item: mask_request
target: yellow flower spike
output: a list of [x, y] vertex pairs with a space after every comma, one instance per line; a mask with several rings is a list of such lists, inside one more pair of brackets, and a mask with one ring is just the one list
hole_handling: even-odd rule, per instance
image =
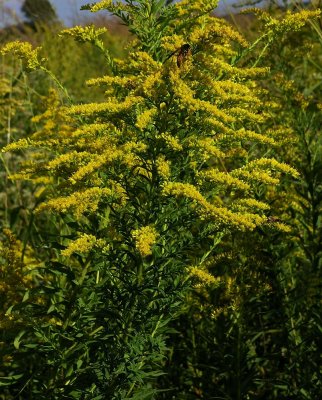
[[46, 168], [46, 169], [50, 170], [54, 170], [64, 165], [64, 164], [79, 163], [83, 161], [81, 160], [88, 159], [91, 155], [91, 154], [87, 152], [83, 152], [71, 151], [71, 152], [63, 154], [60, 155], [55, 158], [47, 163]]
[[97, 28], [93, 25], [89, 26], [76, 26], [72, 28], [66, 29], [60, 32], [60, 36], [66, 35], [67, 36], [72, 36], [76, 41], [83, 42], [93, 42], [98, 39], [101, 35], [108, 31], [107, 30], [106, 28]]
[[170, 161], [166, 160], [166, 159], [164, 155], [160, 155], [157, 159], [156, 161], [156, 165], [158, 173], [162, 178], [167, 179], [170, 177], [171, 173], [171, 168], [170, 170], [171, 165]]
[[234, 132], [230, 132], [231, 135], [235, 138], [237, 138], [243, 140], [250, 140], [255, 141], [261, 143], [272, 145], [272, 146], [277, 144], [276, 143], [274, 139], [266, 135], [260, 134], [253, 131], [247, 130], [246, 131], [245, 127]]
[[189, 41], [192, 43], [211, 43], [215, 41], [218, 42], [219, 37], [222, 43], [230, 44], [231, 41], [235, 42], [244, 48], [248, 46], [248, 43], [242, 35], [238, 31], [234, 29], [227, 23], [224, 20], [208, 16], [199, 17], [200, 25], [195, 27], [189, 36]]
[[240, 230], [252, 230], [266, 221], [266, 217], [247, 212], [245, 213], [235, 213], [224, 207], [217, 207], [211, 204], [198, 190], [194, 185], [175, 182], [168, 182], [163, 185], [162, 194], [166, 196], [186, 197], [200, 206], [198, 211], [202, 220], [210, 220], [214, 222], [228, 227], [231, 226]]
[[299, 172], [290, 166], [284, 163], [279, 162], [275, 159], [261, 158], [260, 159], [254, 160], [249, 163], [246, 167], [249, 168], [259, 167], [264, 169], [269, 168], [291, 175], [296, 178], [299, 177]]
[[122, 102], [118, 102], [115, 98], [115, 102], [92, 103], [77, 105], [72, 106], [66, 110], [67, 114], [93, 115], [106, 112], [109, 113], [117, 113], [125, 111], [131, 108], [136, 105], [140, 104], [143, 100], [143, 98], [138, 96], [129, 96]]
[[108, 76], [102, 76], [104, 77], [93, 78], [86, 81], [87, 86], [98, 86], [103, 84], [108, 85], [117, 85], [123, 87], [131, 83], [131, 82], [134, 78], [135, 77]]
[[69, 243], [66, 249], [65, 249], [60, 253], [64, 256], [67, 257], [71, 256], [74, 252], [81, 253], [86, 253], [90, 252], [95, 245], [97, 241], [96, 237], [92, 235], [84, 234], [77, 239]]
[[1, 152], [7, 152], [20, 150], [28, 148], [33, 146], [31, 141], [27, 139], [19, 139], [18, 141], [10, 143], [1, 149]]
[[225, 122], [234, 122], [235, 118], [229, 115], [225, 112], [219, 109], [213, 104], [207, 101], [195, 98], [195, 92], [178, 77], [178, 72], [171, 71], [169, 75], [173, 88], [175, 94], [179, 97], [181, 101], [182, 107], [186, 107], [189, 111], [204, 111], [212, 115], [212, 117], [217, 118]]
[[227, 114], [234, 116], [236, 119], [241, 120], [248, 120], [260, 123], [265, 121], [264, 117], [260, 114], [256, 114], [244, 108], [238, 107], [234, 107], [227, 109]]
[[142, 113], [138, 115], [136, 124], [134, 125], [141, 130], [143, 130], [147, 128], [149, 124], [151, 124], [153, 120], [153, 118], [156, 114], [157, 113], [157, 109], [155, 108], [147, 110], [146, 110]]
[[168, 36], [164, 36], [161, 40], [161, 46], [166, 50], [170, 52], [173, 52], [180, 48], [182, 45], [186, 43], [186, 41], [184, 37], [183, 36], [174, 34], [175, 35]]
[[240, 179], [234, 177], [229, 174], [230, 173], [225, 172], [221, 172], [216, 169], [212, 169], [199, 173], [199, 176], [202, 181], [208, 181], [217, 183], [221, 184], [226, 187], [232, 186], [240, 190], [246, 191], [250, 189], [250, 185]]
[[195, 17], [199, 15], [201, 17], [205, 14], [205, 10], [209, 10], [209, 12], [210, 12], [217, 7], [218, 3], [219, 0], [183, 0], [181, 1], [176, 3], [175, 6], [177, 10], [179, 18], [180, 17], [187, 17], [192, 18], [193, 16]]
[[191, 184], [186, 183], [172, 182], [168, 182], [163, 185], [162, 194], [166, 196], [169, 195], [179, 196], [183, 196], [192, 199], [190, 200], [195, 200], [199, 203], [202, 204], [206, 204], [206, 200], [198, 190], [196, 187]]
[[204, 161], [208, 161], [207, 160], [212, 157], [215, 157], [219, 159], [223, 159], [225, 158], [225, 154], [217, 147], [213, 144], [215, 143], [213, 138], [205, 138], [201, 139], [195, 139], [189, 140], [188, 146], [195, 149], [196, 148], [200, 150], [203, 156]]
[[[105, 155], [91, 155], [91, 158], [89, 162], [84, 166], [80, 168], [73, 174], [69, 177], [69, 181], [73, 184], [75, 184], [82, 179], [92, 173], [99, 170], [99, 168], [105, 164], [107, 160], [107, 156]], [[116, 154], [114, 154], [114, 158], [118, 158]]]
[[45, 59], [39, 60], [38, 56], [41, 49], [40, 47], [33, 49], [32, 45], [28, 42], [14, 41], [6, 44], [1, 50], [1, 54], [4, 55], [12, 53], [22, 60], [26, 66], [28, 70], [32, 71], [40, 68]]
[[115, 127], [111, 124], [103, 123], [95, 123], [91, 124], [85, 124], [74, 131], [72, 132], [71, 136], [75, 138], [82, 137], [82, 136], [91, 139], [99, 135], [106, 133], [107, 131], [111, 131], [111, 132], [115, 131]]
[[146, 52], [142, 52], [137, 51], [139, 52], [134, 52], [130, 54], [130, 59], [128, 60], [129, 66], [130, 66], [132, 70], [137, 69], [141, 74], [143, 73], [147, 73], [149, 74], [154, 73], [158, 71], [162, 68], [162, 64], [161, 63], [156, 61]]
[[244, 210], [244, 209], [259, 210], [266, 211], [270, 209], [270, 206], [264, 202], [253, 199], [240, 199], [234, 202], [234, 207], [235, 209]]
[[105, 0], [103, 0], [96, 3], [91, 4], [83, 6], [82, 9], [87, 9], [91, 11], [92, 12], [97, 12], [103, 10], [107, 10], [111, 12], [116, 11], [123, 10], [121, 11], [127, 12], [131, 11], [131, 6], [129, 6], [121, 1]]
[[203, 284], [207, 286], [213, 286], [213, 285], [217, 286], [221, 284], [221, 278], [217, 278], [212, 275], [205, 269], [200, 266], [194, 266], [188, 268], [189, 275], [196, 278]]
[[159, 235], [153, 226], [146, 226], [132, 231], [132, 236], [135, 240], [136, 247], [140, 254], [144, 257], [152, 254], [152, 247], [156, 242], [157, 239]]
[[97, 211], [100, 201], [106, 199], [110, 202], [115, 202], [117, 199], [117, 203], [122, 206], [126, 201], [126, 196], [124, 192], [117, 183], [110, 182], [111, 188], [103, 188], [95, 187], [81, 191], [72, 193], [70, 196], [54, 198], [43, 203], [37, 207], [36, 212], [40, 212], [47, 209], [65, 213], [70, 210], [74, 214], [77, 219], [79, 219], [86, 213], [92, 213]]
[[238, 169], [234, 170], [231, 173], [232, 176], [246, 181], [247, 182], [261, 183], [269, 185], [276, 185], [279, 183], [279, 179], [271, 176], [269, 172], [267, 172], [260, 170], [253, 170], [249, 171], [243, 168]]
[[157, 87], [161, 82], [161, 72], [156, 72], [156, 73], [149, 75], [145, 80], [142, 85], [143, 93], [148, 96], [152, 94], [151, 93], [155, 92], [155, 90]]
[[160, 135], [156, 135], [156, 139], [162, 139], [166, 144], [168, 148], [174, 151], [181, 151], [183, 148], [182, 144], [181, 144], [177, 138], [173, 136], [169, 133], [165, 132], [166, 133], [161, 133]]

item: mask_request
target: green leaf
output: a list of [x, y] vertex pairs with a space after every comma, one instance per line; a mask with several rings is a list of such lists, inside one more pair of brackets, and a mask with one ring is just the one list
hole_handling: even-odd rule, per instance
[[19, 349], [20, 344], [20, 340], [22, 337], [26, 332], [25, 330], [22, 330], [15, 338], [13, 343], [15, 348], [18, 349]]

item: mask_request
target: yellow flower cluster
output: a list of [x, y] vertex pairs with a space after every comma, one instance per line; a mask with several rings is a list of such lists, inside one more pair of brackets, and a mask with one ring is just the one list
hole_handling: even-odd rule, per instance
[[91, 154], [88, 162], [69, 177], [69, 181], [73, 184], [75, 184], [79, 181], [93, 173], [95, 173], [104, 165], [111, 162], [119, 157], [122, 151], [118, 151], [112, 146], [104, 150], [104, 154], [100, 155], [96, 154]]
[[256, 13], [259, 19], [261, 19], [274, 35], [284, 33], [291, 31], [295, 31], [299, 30], [306, 24], [308, 20], [313, 20], [311, 19], [318, 18], [321, 14], [321, 10], [312, 10], [302, 9], [296, 13], [292, 13], [289, 11], [287, 11], [286, 16], [281, 19], [274, 18], [269, 14], [261, 9], [255, 8], [249, 9], [244, 12], [251, 12]]
[[265, 144], [274, 145], [276, 144], [275, 140], [267, 135], [262, 134], [243, 128], [240, 129], [235, 131], [229, 131], [230, 134], [235, 138], [242, 140], [250, 140], [261, 143]]
[[188, 268], [190, 276], [192, 277], [196, 277], [202, 284], [207, 285], [217, 285], [221, 283], [221, 279], [220, 278], [216, 278], [203, 268], [199, 266], [195, 266]]
[[177, 196], [181, 196], [186, 197], [192, 200], [194, 200], [201, 204], [206, 204], [206, 200], [198, 190], [196, 187], [191, 184], [187, 183], [172, 182], [168, 182], [163, 185], [163, 187], [162, 194], [166, 196], [170, 195]]
[[171, 173], [170, 165], [171, 167], [171, 165], [170, 161], [166, 160], [165, 156], [163, 155], [159, 155], [156, 161], [156, 165], [157, 169], [159, 175], [166, 180], [170, 177]]
[[[142, 160], [140, 156], [139, 155], [140, 152], [144, 152], [146, 149], [146, 144], [141, 142], [139, 142], [129, 141], [122, 146], [120, 150], [119, 159], [121, 163], [131, 168], [135, 166], [140, 168], [142, 164]], [[144, 174], [145, 174], [144, 171], [140, 171]]]
[[164, 49], [170, 52], [172, 52], [178, 49], [184, 44], [186, 43], [186, 40], [180, 35], [174, 34], [170, 36], [164, 36], [161, 40], [161, 44]]
[[155, 61], [151, 55], [146, 52], [142, 51], [138, 51], [134, 52], [130, 52], [129, 59], [119, 63], [122, 65], [128, 70], [133, 71], [137, 70], [145, 80], [147, 76], [153, 78], [150, 75], [158, 72], [163, 65], [159, 62]]
[[83, 42], [93, 42], [98, 39], [99, 36], [103, 34], [107, 31], [106, 28], [100, 28], [98, 29], [93, 25], [89, 26], [76, 26], [72, 28], [66, 29], [60, 32], [60, 35], [65, 35], [72, 36], [76, 41]]
[[236, 169], [231, 172], [231, 175], [240, 179], [242, 179], [248, 182], [259, 183], [261, 183], [269, 185], [276, 185], [279, 183], [279, 179], [271, 176], [270, 172], [266, 172], [262, 170], [258, 170], [254, 169], [250, 171], [251, 170], [245, 169], [248, 167], [241, 167], [243, 168]]
[[223, 43], [230, 43], [228, 42], [233, 41], [246, 48], [248, 44], [244, 37], [236, 30], [231, 27], [228, 23], [226, 23], [220, 19], [211, 17], [209, 15], [205, 15], [199, 18], [199, 23], [192, 31], [189, 35], [189, 41], [192, 43], [211, 43], [220, 38]]
[[247, 229], [252, 230], [257, 226], [262, 224], [266, 221], [266, 217], [247, 212], [239, 213], [241, 212], [234, 212], [225, 207], [217, 207], [210, 203], [198, 190], [194, 185], [175, 182], [168, 182], [163, 185], [162, 194], [166, 196], [186, 197], [199, 205], [199, 211], [201, 219], [214, 221], [215, 223], [222, 224], [225, 226], [232, 226], [238, 229], [243, 230]]
[[189, 140], [188, 146], [194, 149], [198, 149], [201, 154], [203, 160], [206, 161], [211, 157], [215, 157], [220, 159], [224, 159], [225, 155], [219, 148], [214, 145], [214, 139], [212, 138], [204, 138], [200, 139], [193, 139]]
[[165, 132], [158, 135], [156, 135], [156, 139], [160, 139], [159, 138], [164, 140], [168, 148], [175, 151], [181, 151], [183, 148], [182, 144], [179, 141], [175, 136], [173, 136], [169, 133]]
[[162, 76], [160, 71], [159, 71], [147, 76], [144, 80], [142, 86], [143, 94], [149, 97], [156, 95], [157, 95], [158, 91], [157, 90], [159, 86], [162, 82], [161, 80], [161, 76]]
[[281, 163], [274, 159], [262, 158], [261, 159], [257, 159], [250, 162], [246, 165], [240, 168], [236, 169], [231, 172], [231, 175], [240, 179], [246, 180], [248, 182], [257, 182], [266, 184], [271, 185], [277, 185], [279, 182], [279, 178], [272, 176], [272, 171], [282, 172], [286, 174], [291, 175], [294, 177], [298, 177], [299, 175], [295, 169], [284, 163]]
[[122, 86], [122, 87], [131, 83], [133, 77], [127, 77], [129, 76], [124, 77], [120, 76], [102, 76], [104, 77], [99, 77], [90, 79], [85, 82], [89, 86], [99, 86], [103, 84], [110, 85], [115, 85]]
[[119, 102], [116, 98], [115, 101], [112, 101], [100, 103], [92, 103], [77, 105], [72, 106], [66, 110], [68, 115], [69, 114], [92, 115], [100, 113], [119, 113], [127, 110], [134, 106], [135, 106], [141, 103], [143, 99], [138, 96], [128, 96], [123, 102]]
[[202, 181], [210, 181], [216, 183], [221, 184], [227, 187], [231, 186], [239, 190], [241, 190], [246, 191], [250, 189], [250, 185], [247, 183], [237, 178], [232, 176], [228, 173], [226, 172], [222, 172], [216, 169], [209, 169], [207, 170], [199, 173], [199, 179], [200, 177], [202, 183]]
[[1, 152], [7, 152], [19, 150], [23, 149], [27, 149], [28, 147], [32, 147], [32, 143], [27, 139], [23, 138], [24, 139], [19, 139], [18, 141], [10, 143], [1, 149]]
[[107, 10], [111, 12], [116, 11], [123, 10], [121, 11], [127, 12], [131, 10], [130, 6], [129, 6], [125, 4], [118, 0], [115, 4], [112, 0], [103, 0], [96, 3], [90, 4], [86, 6], [84, 6], [92, 12], [97, 12], [101, 10]]
[[31, 71], [40, 68], [41, 64], [44, 60], [39, 60], [39, 51], [42, 49], [39, 47], [34, 50], [29, 42], [13, 41], [6, 44], [1, 50], [1, 54], [4, 55], [12, 53], [20, 58], [24, 63], [27, 69]]
[[69, 165], [73, 163], [77, 163], [78, 164], [82, 162], [90, 157], [90, 153], [86, 152], [82, 152], [72, 151], [71, 152], [63, 154], [60, 155], [55, 158], [47, 163], [46, 169], [49, 170], [54, 170], [57, 168], [59, 168], [65, 164], [65, 165]]
[[94, 235], [84, 234], [80, 236], [80, 237], [73, 241], [69, 243], [67, 247], [61, 253], [63, 256], [68, 257], [72, 255], [74, 253], [83, 253], [85, 254], [91, 251], [94, 246], [98, 246], [102, 247], [102, 245], [106, 244], [101, 239], [97, 239]]
[[144, 257], [152, 254], [152, 247], [156, 242], [157, 239], [159, 235], [153, 226], [146, 226], [133, 231], [132, 230], [132, 235], [135, 240], [137, 250], [138, 250], [140, 254]]
[[111, 189], [95, 187], [78, 192], [74, 192], [69, 196], [63, 197], [59, 197], [49, 200], [45, 203], [43, 203], [35, 210], [39, 212], [45, 209], [49, 209], [64, 213], [71, 210], [77, 219], [81, 218], [83, 214], [87, 212], [92, 213], [98, 209], [99, 202], [107, 198], [110, 199], [110, 202], [118, 200], [122, 206], [126, 200], [126, 196], [119, 184], [111, 183]]
[[240, 107], [232, 107], [227, 110], [227, 113], [235, 117], [240, 121], [247, 120], [259, 123], [264, 122], [264, 119], [262, 115], [258, 114], [256, 114], [244, 108]]
[[178, 73], [171, 71], [169, 76], [171, 80], [174, 93], [176, 94], [181, 101], [181, 108], [187, 108], [190, 112], [203, 111], [208, 113], [213, 117], [223, 121], [224, 122], [234, 122], [235, 118], [229, 115], [220, 109], [215, 105], [208, 101], [195, 98], [195, 94], [193, 90], [186, 84], [185, 84], [183, 80], [178, 77]]
[[219, 0], [183, 0], [181, 1], [176, 3], [175, 6], [178, 12], [179, 17], [187, 17], [192, 18], [193, 16], [195, 17], [199, 15], [203, 15], [206, 13], [210, 12], [217, 7], [218, 3]]
[[247, 68], [248, 67], [240, 68], [236, 67], [229, 64], [229, 63], [214, 56], [200, 53], [198, 57], [200, 60], [209, 71], [213, 71], [216, 75], [220, 75], [220, 73], [224, 73], [232, 78], [230, 79], [239, 80], [255, 78], [268, 75], [269, 68], [261, 68], [257, 67]]
[[270, 167], [270, 169], [279, 171], [292, 176], [296, 178], [299, 177], [299, 172], [287, 164], [279, 162], [275, 159], [271, 158], [272, 159], [265, 158], [261, 158], [252, 161], [246, 166], [249, 168], [256, 168], [254, 167], [266, 169]]
[[234, 204], [234, 208], [236, 209], [243, 210], [247, 209], [256, 210], [261, 210], [263, 211], [271, 209], [269, 208], [271, 207], [267, 204], [261, 201], [259, 201], [255, 199], [248, 198], [246, 199], [240, 199], [235, 201]]
[[153, 120], [153, 118], [156, 114], [157, 113], [157, 109], [155, 108], [147, 110], [146, 110], [142, 113], [138, 115], [136, 125], [136, 127], [140, 129], [141, 130], [143, 130], [147, 128], [149, 124], [151, 124]]
[[115, 127], [110, 124], [104, 123], [95, 123], [91, 124], [84, 124], [84, 125], [72, 132], [71, 136], [75, 138], [82, 137], [82, 136], [88, 138], [92, 139], [94, 137], [99, 134], [104, 134], [108, 129], [110, 130], [114, 130], [115, 132]]

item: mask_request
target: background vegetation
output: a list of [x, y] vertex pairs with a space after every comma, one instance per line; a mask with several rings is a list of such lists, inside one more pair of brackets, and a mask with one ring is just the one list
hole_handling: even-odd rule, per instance
[[[94, 24], [65, 30], [48, 1], [38, 1], [36, 14], [33, 2], [26, 1], [23, 8], [28, 22], [2, 30], [0, 141], [3, 150], [0, 160], [0, 358], [0, 399], [266, 399], [320, 400], [322, 389], [321, 351], [322, 345], [321, 295], [322, 241], [322, 144], [321, 129], [322, 35], [319, 2], [268, 2], [265, 11], [251, 8], [246, 13], [218, 18], [211, 15], [217, 1], [172, 1], [140, 0], [136, 6], [130, 1], [117, 4], [107, 1], [86, 7], [94, 12], [107, 8], [115, 17], [105, 18], [93, 13]], [[188, 43], [191, 51], [183, 55], [181, 48]], [[18, 39], [31, 44], [7, 44]]]

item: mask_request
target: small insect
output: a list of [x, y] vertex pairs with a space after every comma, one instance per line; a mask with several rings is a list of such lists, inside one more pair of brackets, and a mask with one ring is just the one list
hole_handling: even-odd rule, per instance
[[188, 44], [184, 44], [179, 48], [177, 49], [168, 56], [165, 61], [166, 61], [176, 54], [177, 54], [177, 65], [179, 69], [187, 59], [192, 53], [191, 46]]
[[191, 46], [189, 44], [185, 44], [180, 47], [177, 57], [177, 64], [178, 68], [180, 68], [186, 60], [187, 58], [191, 56], [192, 52], [191, 50]]

